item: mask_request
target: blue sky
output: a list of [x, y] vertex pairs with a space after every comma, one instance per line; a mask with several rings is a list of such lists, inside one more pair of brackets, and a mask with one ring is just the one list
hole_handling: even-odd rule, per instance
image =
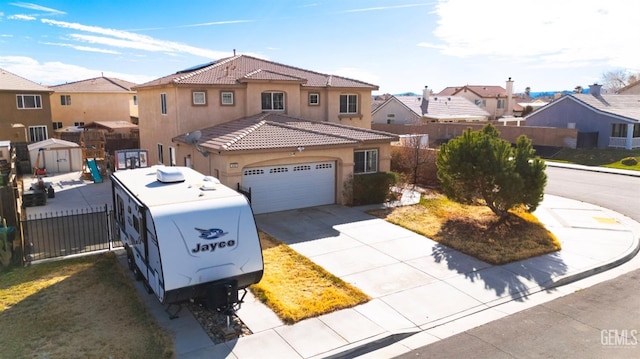
[[448, 86], [473, 85], [504, 85], [509, 76], [514, 80], [514, 90], [521, 93], [527, 86], [533, 91], [571, 90], [578, 85], [585, 87], [601, 80], [603, 73], [616, 70], [640, 73], [640, 29], [637, 18], [640, 13], [640, 1], [618, 0], [528, 0], [448, 0], [430, 1], [408, 0], [351, 0], [241, 1], [193, 0], [185, 1], [58, 0], [32, 2], [0, 1], [0, 67], [42, 85], [53, 85], [101, 76], [116, 77], [139, 84], [189, 67], [232, 55], [233, 51], [319, 72], [343, 76], [372, 83], [381, 87], [376, 93], [420, 92], [424, 85], [437, 92]]

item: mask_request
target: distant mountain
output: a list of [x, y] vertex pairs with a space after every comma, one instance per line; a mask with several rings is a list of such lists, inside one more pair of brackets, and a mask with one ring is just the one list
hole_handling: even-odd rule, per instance
[[[530, 92], [530, 97], [532, 98], [545, 97], [553, 97], [557, 94], [559, 93], [563, 95], [563, 96], [566, 95], [575, 93], [575, 91], [573, 90], [565, 90], [561, 91], [552, 91], [534, 92]], [[588, 94], [589, 93], [589, 89], [588, 88], [584, 89], [583, 89], [582, 93], [584, 94]]]

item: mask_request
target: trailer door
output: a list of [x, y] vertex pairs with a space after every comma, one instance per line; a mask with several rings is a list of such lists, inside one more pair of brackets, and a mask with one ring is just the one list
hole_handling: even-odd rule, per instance
[[148, 283], [158, 298], [161, 303], [164, 299], [164, 288], [162, 267], [157, 237], [155, 234], [155, 230], [154, 223], [149, 211], [146, 211], [145, 216], [145, 225], [146, 231], [145, 235], [147, 239], [148, 249], [148, 272], [149, 270], [148, 279]]

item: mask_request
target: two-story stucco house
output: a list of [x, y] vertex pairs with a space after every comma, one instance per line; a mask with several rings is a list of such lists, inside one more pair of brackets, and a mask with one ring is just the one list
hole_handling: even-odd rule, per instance
[[438, 93], [437, 96], [460, 96], [466, 98], [488, 112], [492, 121], [507, 116], [513, 116], [522, 113], [523, 108], [517, 104], [516, 98], [513, 93], [513, 82], [510, 77], [506, 82], [506, 89], [499, 86], [492, 86], [470, 85], [452, 87], [448, 87]]
[[52, 91], [48, 88], [28, 80], [0, 68], [0, 140], [6, 140], [14, 142], [37, 142], [48, 139], [52, 130], [52, 117], [49, 96]]
[[53, 126], [54, 130], [72, 126], [82, 126], [91, 122], [102, 121], [116, 121], [137, 122], [138, 114], [137, 98], [136, 92], [131, 88], [137, 84], [114, 78], [99, 77], [90, 79], [57, 85], [48, 87], [55, 92], [51, 94], [51, 102]]
[[384, 172], [390, 170], [390, 143], [398, 139], [396, 135], [371, 130], [371, 92], [379, 87], [364, 82], [302, 69], [245, 55], [238, 55], [175, 73], [135, 87], [139, 100], [139, 125], [141, 148], [149, 150], [150, 163], [190, 166], [203, 173], [214, 176], [228, 186], [250, 188], [253, 210], [258, 213], [344, 202], [344, 188], [349, 185], [350, 176], [365, 173]]

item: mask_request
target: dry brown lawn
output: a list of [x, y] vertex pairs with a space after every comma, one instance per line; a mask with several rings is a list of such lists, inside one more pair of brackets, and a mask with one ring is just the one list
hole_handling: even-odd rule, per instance
[[533, 257], [560, 250], [561, 246], [555, 236], [540, 223], [535, 216], [524, 211], [513, 211], [511, 216], [504, 224], [496, 225], [498, 218], [487, 206], [472, 206], [462, 205], [449, 200], [444, 196], [436, 192], [430, 192], [425, 195], [418, 205], [371, 211], [369, 213], [383, 219], [416, 232], [442, 244], [455, 249], [489, 263], [498, 265]]
[[24, 268], [18, 268], [0, 274], [0, 352], [0, 358], [172, 358], [174, 354], [171, 339], [156, 323], [137, 294], [132, 281], [119, 263], [114, 253], [103, 254], [34, 265]]
[[314, 317], [341, 309], [349, 308], [368, 301], [369, 297], [353, 286], [333, 275], [289, 247], [263, 232], [259, 232], [262, 247], [264, 263], [264, 275], [260, 282], [250, 287], [252, 293], [274, 311], [277, 316], [286, 323], [291, 324], [307, 318]]

